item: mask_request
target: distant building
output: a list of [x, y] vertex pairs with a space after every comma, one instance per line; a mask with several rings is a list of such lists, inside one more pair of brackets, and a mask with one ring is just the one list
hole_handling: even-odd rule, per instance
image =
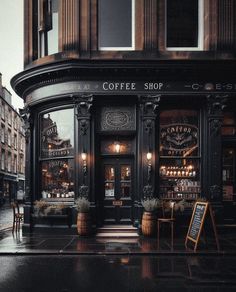
[[11, 101], [12, 97], [10, 92], [6, 88], [2, 86], [1, 73], [0, 75], [0, 117], [1, 121], [0, 136], [1, 141], [0, 146], [0, 204], [3, 204], [5, 202], [9, 202], [17, 198], [17, 192], [22, 195], [17, 199], [23, 199], [22, 194], [24, 193], [25, 169], [25, 159], [24, 155], [25, 147], [25, 139], [22, 120], [20, 116], [17, 112], [13, 107]]

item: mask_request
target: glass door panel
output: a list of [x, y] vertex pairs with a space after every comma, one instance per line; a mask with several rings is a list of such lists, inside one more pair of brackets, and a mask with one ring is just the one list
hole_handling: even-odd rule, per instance
[[105, 165], [104, 173], [105, 173], [105, 192], [105, 197], [107, 198], [114, 197], [115, 193], [115, 167], [112, 165]]
[[121, 165], [120, 168], [120, 182], [121, 198], [124, 198], [131, 197], [131, 166], [129, 165]]

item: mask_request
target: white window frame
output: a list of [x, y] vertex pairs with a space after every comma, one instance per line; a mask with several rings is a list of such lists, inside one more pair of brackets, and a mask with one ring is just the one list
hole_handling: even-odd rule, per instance
[[167, 1], [169, 0], [165, 0], [165, 42], [165, 46], [167, 51], [202, 51], [204, 46], [203, 47], [204, 33], [204, 0], [198, 0], [198, 46], [194, 47], [167, 47]]
[[132, 23], [131, 21], [132, 29], [132, 46], [130, 47], [99, 47], [99, 50], [102, 51], [131, 51], [135, 50], [135, 1], [137, 0], [131, 0], [132, 10]]

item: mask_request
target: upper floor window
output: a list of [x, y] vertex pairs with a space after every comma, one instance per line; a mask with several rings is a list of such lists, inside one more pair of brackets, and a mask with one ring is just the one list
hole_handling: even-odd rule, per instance
[[37, 5], [38, 11], [38, 41], [39, 57], [43, 57], [48, 55], [57, 53], [58, 51], [58, 14], [59, 0], [38, 0], [38, 7]]
[[1, 169], [4, 170], [5, 168], [5, 152], [6, 151], [2, 150], [1, 157]]
[[186, 50], [190, 51], [195, 50], [203, 50], [203, 21], [204, 23], [203, 14], [203, 0], [166, 0], [166, 46], [167, 50], [178, 51], [182, 51]]
[[99, 0], [99, 23], [98, 21], [99, 29], [99, 50], [134, 50], [135, 34], [135, 18], [134, 14], [135, 8], [135, 0]]

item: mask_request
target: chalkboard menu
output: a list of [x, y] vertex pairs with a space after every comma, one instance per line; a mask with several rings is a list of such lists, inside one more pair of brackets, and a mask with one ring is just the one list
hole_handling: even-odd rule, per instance
[[194, 209], [193, 215], [189, 229], [188, 236], [189, 237], [194, 240], [197, 240], [199, 235], [201, 231], [201, 229], [205, 215], [207, 208], [207, 203], [203, 203], [197, 202]]
[[217, 247], [218, 251], [220, 250], [219, 242], [216, 229], [215, 222], [212, 209], [210, 203], [208, 202], [196, 202], [194, 206], [194, 208], [191, 219], [186, 238], [185, 243], [186, 249], [188, 241], [190, 241], [194, 242], [195, 246], [194, 247], [194, 251], [196, 251], [203, 225], [204, 225], [205, 218], [207, 213], [209, 213], [213, 228]]

